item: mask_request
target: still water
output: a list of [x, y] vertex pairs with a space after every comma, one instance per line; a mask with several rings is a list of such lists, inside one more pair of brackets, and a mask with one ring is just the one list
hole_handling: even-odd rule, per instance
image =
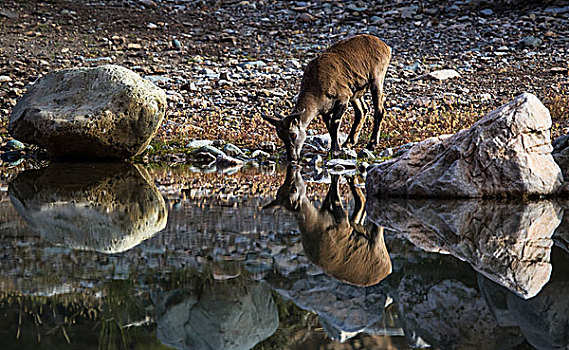
[[129, 164], [55, 164], [46, 168], [20, 173], [0, 195], [0, 342], [2, 349], [404, 349], [422, 347], [446, 349], [554, 349], [569, 347], [569, 226], [562, 214], [569, 203], [554, 201], [529, 202], [392, 200], [366, 199], [363, 179], [357, 175], [338, 175], [294, 169], [270, 170], [245, 170], [232, 174], [207, 174], [189, 169], [149, 169]]

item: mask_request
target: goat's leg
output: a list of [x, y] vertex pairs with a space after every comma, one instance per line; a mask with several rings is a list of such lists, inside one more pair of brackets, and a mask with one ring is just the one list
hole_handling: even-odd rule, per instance
[[385, 114], [385, 110], [383, 100], [383, 87], [382, 89], [383, 82], [374, 81], [371, 85], [370, 91], [371, 89], [372, 101], [374, 106], [374, 110], [373, 127], [371, 137], [369, 142], [366, 147], [368, 149], [373, 150], [377, 144], [379, 140], [379, 131], [382, 120]]
[[350, 132], [348, 137], [342, 148], [348, 148], [357, 143], [361, 130], [365, 122], [367, 115], [367, 108], [365, 102], [362, 97], [351, 101], [351, 104], [354, 109], [355, 116], [354, 117], [354, 121]]
[[329, 121], [327, 124], [328, 129], [331, 139], [331, 149], [330, 151], [333, 156], [339, 150], [338, 137], [338, 131], [341, 123], [341, 119], [347, 107], [347, 103], [345, 102], [338, 101], [334, 106], [329, 117]]
[[356, 185], [359, 185], [353, 177], [348, 180], [348, 184], [351, 192], [354, 199], [354, 209], [349, 221], [359, 225], [363, 224], [366, 214], [365, 207], [366, 199], [362, 189]]
[[340, 175], [332, 175], [329, 189], [325, 198], [322, 208], [332, 214], [332, 216], [337, 224], [347, 219], [347, 215], [346, 211], [343, 206], [342, 201], [339, 194], [339, 183]]

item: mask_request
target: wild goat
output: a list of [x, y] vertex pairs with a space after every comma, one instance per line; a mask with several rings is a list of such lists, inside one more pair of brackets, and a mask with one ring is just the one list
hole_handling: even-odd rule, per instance
[[367, 148], [372, 149], [376, 146], [378, 141], [380, 124], [385, 112], [383, 101], [383, 84], [391, 56], [391, 48], [378, 38], [371, 35], [359, 35], [341, 41], [330, 47], [309, 63], [304, 72], [299, 95], [292, 113], [286, 117], [280, 118], [263, 115], [263, 118], [275, 126], [278, 135], [284, 143], [289, 161], [294, 162], [300, 160], [300, 153], [306, 137], [306, 128], [316, 116], [321, 115], [328, 129], [331, 139], [331, 153], [338, 151], [338, 132], [343, 115], [350, 101], [355, 113], [354, 122], [348, 137], [342, 147], [348, 147], [356, 143], [366, 118], [367, 108], [363, 97], [367, 89], [370, 88], [374, 110], [374, 116], [372, 133]]
[[296, 213], [296, 219], [302, 235], [302, 244], [309, 259], [335, 278], [355, 285], [366, 286], [377, 284], [391, 273], [391, 262], [384, 241], [382, 228], [375, 225], [370, 228], [363, 225], [365, 217], [365, 195], [352, 178], [347, 180], [354, 199], [355, 207], [350, 218], [343, 207], [339, 192], [339, 176], [333, 175], [329, 190], [323, 203], [321, 209], [317, 209], [306, 196], [306, 187], [298, 169], [288, 166], [285, 182], [278, 190], [276, 200], [266, 205], [263, 209], [281, 206]]

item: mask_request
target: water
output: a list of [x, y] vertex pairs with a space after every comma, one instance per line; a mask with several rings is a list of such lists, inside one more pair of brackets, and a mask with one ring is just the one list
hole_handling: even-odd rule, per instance
[[[9, 185], [8, 192], [0, 192], [0, 343], [3, 349], [402, 349], [427, 346], [444, 349], [533, 349], [566, 348], [569, 343], [569, 278], [568, 227], [562, 215], [567, 203], [558, 201], [519, 202], [475, 201], [366, 200], [362, 178], [285, 169], [265, 172], [250, 170], [230, 174], [205, 174], [184, 169], [149, 169], [129, 164], [56, 164], [44, 169], [22, 172]], [[181, 184], [172, 180], [183, 176]]]

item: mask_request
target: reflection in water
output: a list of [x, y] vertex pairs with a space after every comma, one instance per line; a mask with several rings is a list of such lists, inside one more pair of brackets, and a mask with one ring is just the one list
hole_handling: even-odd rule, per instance
[[551, 272], [550, 253], [553, 242], [551, 236], [560, 222], [561, 212], [560, 207], [550, 201], [543, 201], [513, 204], [500, 202], [469, 200], [446, 201], [410, 200], [376, 200], [370, 202], [368, 207], [370, 218], [375, 222], [403, 236], [422, 249], [433, 252], [448, 253], [472, 265], [474, 269], [490, 279], [503, 285], [523, 298], [530, 298], [536, 295], [547, 282]]
[[329, 189], [321, 208], [317, 209], [306, 196], [306, 187], [298, 168], [288, 167], [285, 180], [278, 191], [276, 200], [266, 206], [266, 208], [281, 206], [296, 213], [296, 217], [302, 236], [302, 240], [305, 252], [311, 261], [320, 266], [328, 273], [338, 279], [355, 285], [366, 286], [377, 284], [391, 273], [391, 263], [383, 237], [383, 231], [373, 224], [371, 230], [362, 225], [365, 218], [365, 196], [353, 178], [348, 179], [348, 183], [355, 202], [355, 207], [350, 218], [344, 208], [339, 193], [339, 175], [333, 175]]
[[209, 349], [244, 350], [253, 348], [256, 344], [272, 335], [278, 327], [278, 311], [271, 294], [271, 288], [264, 282], [238, 279], [222, 282], [205, 282], [199, 279], [192, 279], [184, 288], [166, 292], [157, 292], [154, 298], [157, 302], [155, 313], [157, 328], [157, 336], [163, 344], [178, 349], [205, 350]]
[[537, 349], [567, 349], [569, 345], [569, 297], [569, 257], [567, 253], [558, 248], [554, 247], [552, 253], [553, 272], [549, 282], [537, 296], [528, 300], [523, 299], [499, 285], [480, 275], [478, 280], [481, 289], [498, 323], [502, 326], [518, 326], [528, 342]]
[[75, 249], [97, 251], [105, 253], [118, 253], [129, 249], [151, 237], [166, 226], [167, 218], [167, 211], [164, 200], [145, 170], [140, 166], [124, 163], [56, 163], [44, 169], [25, 171], [9, 184], [9, 193], [12, 202], [17, 211], [30, 227], [49, 242]]

